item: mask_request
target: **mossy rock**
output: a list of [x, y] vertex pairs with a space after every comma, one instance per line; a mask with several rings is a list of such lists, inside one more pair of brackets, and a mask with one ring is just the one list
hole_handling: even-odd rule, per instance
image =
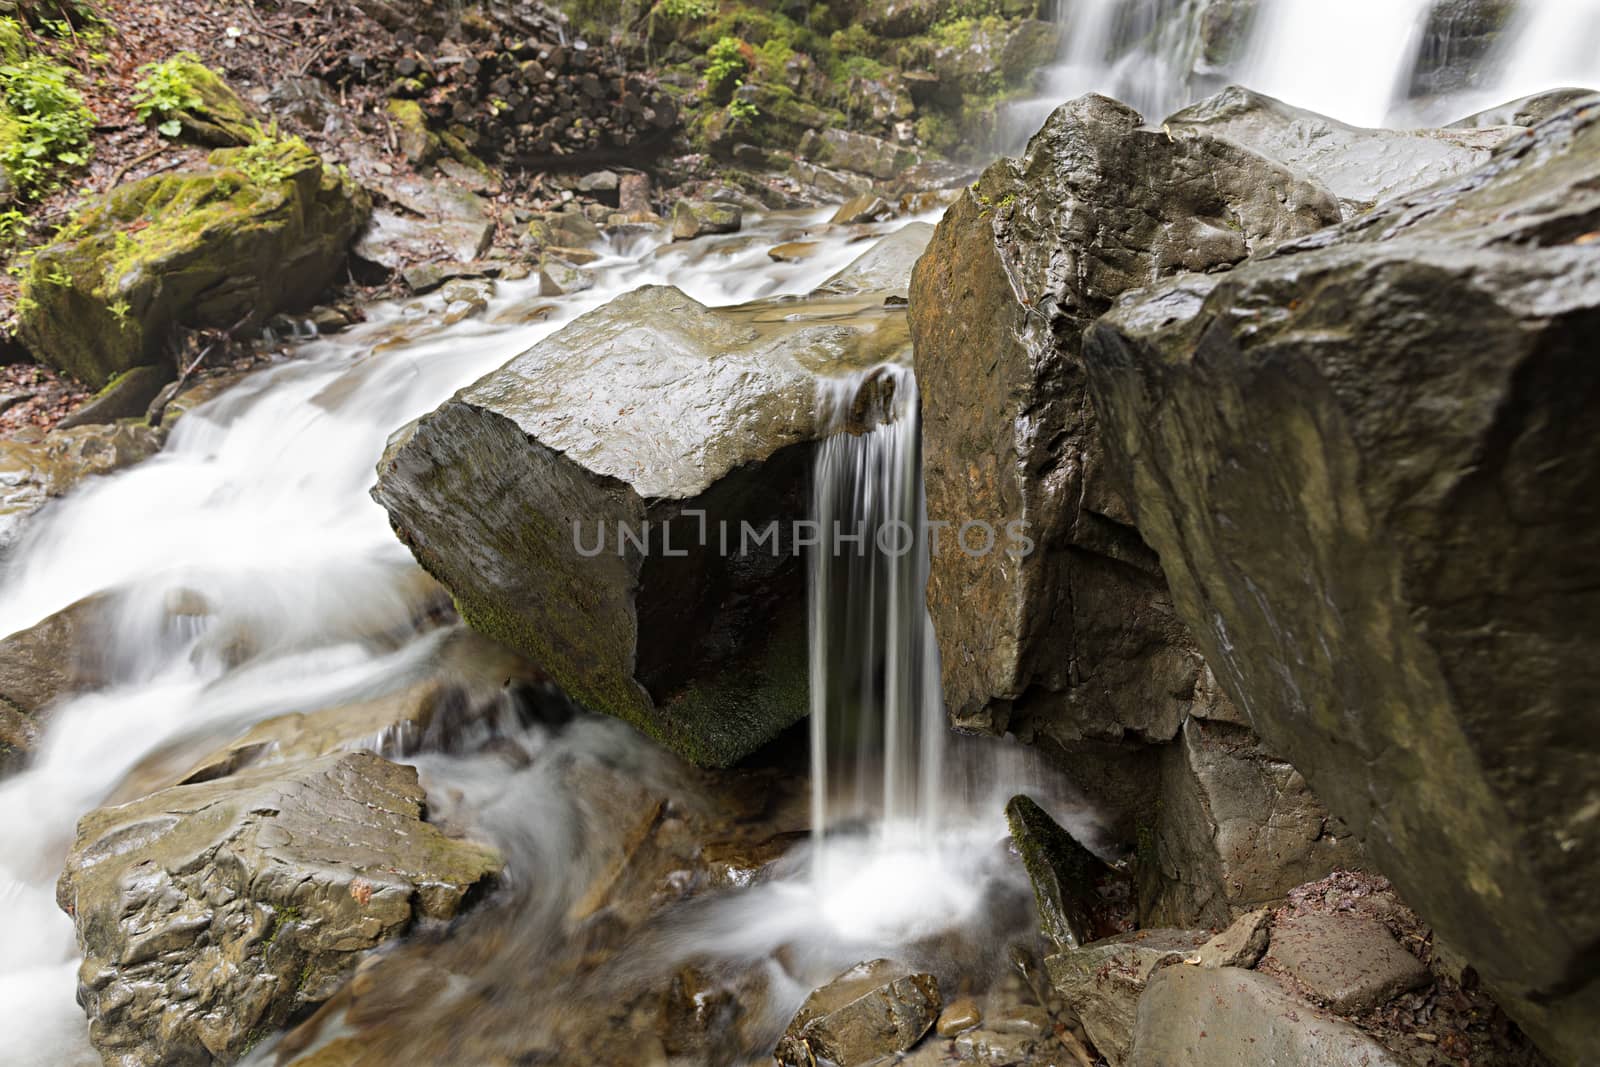
[[169, 61], [201, 102], [197, 106], [172, 113], [168, 117], [181, 123], [184, 139], [212, 147], [235, 147], [253, 144], [264, 137], [260, 118], [217, 73], [199, 62], [186, 57], [178, 57]]
[[395, 126], [397, 142], [408, 161], [417, 167], [431, 162], [439, 156], [441, 149], [440, 139], [429, 127], [426, 116], [419, 104], [413, 100], [394, 98], [387, 103], [387, 111]]
[[365, 220], [371, 205], [353, 181], [328, 167], [302, 142], [292, 140], [213, 152], [205, 169], [155, 176], [117, 188], [79, 214], [55, 242], [36, 253], [23, 280], [18, 323], [20, 335], [37, 359], [101, 388], [117, 373], [159, 360], [162, 347], [175, 327], [231, 328], [258, 325], [277, 311], [310, 305], [334, 278], [351, 240]]

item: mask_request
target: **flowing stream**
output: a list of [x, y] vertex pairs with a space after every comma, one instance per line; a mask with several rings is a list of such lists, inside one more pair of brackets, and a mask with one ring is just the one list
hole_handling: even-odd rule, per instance
[[[578, 315], [639, 284], [670, 281], [709, 305], [806, 292], [865, 250], [837, 232], [804, 264], [773, 264], [765, 253], [782, 229], [824, 217], [771, 217], [740, 236], [671, 246], [644, 239], [606, 249], [594, 289], [543, 308], [535, 282], [503, 284], [485, 316], [441, 329], [430, 301], [382, 305], [349, 334], [302, 344], [295, 360], [265, 369], [179, 420], [164, 452], [126, 472], [95, 481], [32, 519], [0, 570], [0, 633], [17, 632], [91, 594], [109, 595], [111, 621], [102, 649], [107, 685], [61, 704], [31, 765], [0, 784], [0, 941], [0, 1061], [10, 1065], [96, 1064], [74, 996], [77, 960], [71, 921], [55, 906], [54, 883], [79, 818], [150, 761], [206, 752], [271, 716], [372, 697], [417, 677], [437, 651], [438, 632], [417, 634], [421, 575], [367, 493], [389, 434]], [[776, 884], [720, 902], [676, 934], [675, 951], [755, 961], [805, 930], [816, 955], [805, 975], [817, 983], [866, 955], [974, 918], [994, 883], [1016, 887], [1017, 872], [995, 856], [1004, 797], [977, 796], [999, 760], [1010, 761], [1004, 777], [1020, 790], [1040, 775], [1030, 757], [999, 743], [947, 759], [931, 630], [922, 601], [929, 557], [917, 534], [902, 551], [817, 556], [813, 562], [814, 669], [817, 673], [815, 830], [831, 832]], [[818, 451], [817, 518], [873, 529], [889, 521], [921, 528], [915, 376], [903, 366], [873, 372], [882, 422], [861, 434], [844, 426], [861, 378], [826, 386], [818, 401], [839, 413], [839, 434]], [[431, 791], [467, 797], [473, 822], [507, 854], [513, 883], [532, 871], [586, 863], [582, 811], [562, 799], [549, 769], [515, 770], [468, 756], [416, 756]], [[556, 737], [531, 727], [523, 741], [531, 749], [567, 749], [566, 761], [626, 762], [666, 789], [690, 789], [632, 731], [602, 720]], [[518, 968], [542, 951], [563, 892], [547, 884], [544, 905], [525, 897], [517, 922], [525, 928]], [[769, 1001], [778, 1028], [806, 991], [798, 985]]]

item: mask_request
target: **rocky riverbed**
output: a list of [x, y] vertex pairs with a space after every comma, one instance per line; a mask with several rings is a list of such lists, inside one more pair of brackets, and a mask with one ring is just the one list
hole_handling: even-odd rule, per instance
[[[1142, 6], [870, 3], [804, 11], [730, 2], [220, 5], [121, 1], [48, 15], [0, 2], [0, 157], [13, 258], [0, 403], [0, 851], [0, 1060], [42, 1065], [710, 1064], [855, 1065], [1584, 1065], [1596, 1044], [1594, 688], [1592, 346], [1600, 326], [1600, 96], [1566, 88], [1489, 108], [1492, 58], [1546, 24], [1539, 3], [1509, 18], [1476, 3], [1428, 4], [1395, 113], [1479, 112], [1440, 127], [1369, 130], [1221, 80], [1258, 69], [1258, 36], [1304, 28], [1270, 0]], [[1099, 93], [1026, 103], [1086, 71], [1182, 108], [1145, 113]], [[6, 147], [36, 135], [47, 95], [54, 133], [33, 165]]]

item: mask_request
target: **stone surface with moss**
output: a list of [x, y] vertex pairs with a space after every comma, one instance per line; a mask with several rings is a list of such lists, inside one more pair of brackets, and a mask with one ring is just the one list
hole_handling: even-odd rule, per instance
[[[817, 378], [909, 355], [903, 312], [859, 294], [724, 310], [708, 309], [674, 288], [650, 285], [582, 317], [465, 390], [397, 436], [380, 465], [375, 496], [421, 564], [452, 591], [462, 617], [475, 628], [530, 657], [579, 702], [628, 721], [700, 765], [728, 765], [756, 749], [807, 713], [804, 576], [788, 524], [807, 514], [812, 444], [825, 429], [816, 411]], [[618, 524], [639, 540], [624, 542]]]
[[29, 262], [18, 303], [20, 335], [36, 358], [100, 388], [122, 370], [159, 361], [175, 327], [249, 328], [279, 311], [309, 305], [333, 280], [351, 240], [368, 215], [368, 199], [348, 177], [327, 166], [303, 142], [293, 139], [213, 152], [205, 169], [159, 175], [117, 188], [83, 211]]
[[210, 147], [232, 147], [248, 145], [266, 137], [260, 118], [219, 75], [191, 55], [181, 54], [166, 61], [144, 68], [135, 102], [139, 114], [163, 125], [163, 130]]

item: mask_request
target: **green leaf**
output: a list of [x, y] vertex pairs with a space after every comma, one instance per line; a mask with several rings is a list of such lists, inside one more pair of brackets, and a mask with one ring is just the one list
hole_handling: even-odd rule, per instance
[[165, 136], [171, 138], [175, 138], [182, 132], [182, 123], [176, 119], [171, 119], [159, 124], [157, 128], [160, 133]]

